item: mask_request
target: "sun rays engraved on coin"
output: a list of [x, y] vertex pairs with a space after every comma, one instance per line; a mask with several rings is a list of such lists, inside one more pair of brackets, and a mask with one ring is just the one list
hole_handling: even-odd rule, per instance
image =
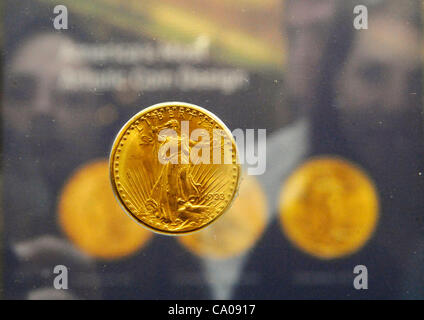
[[[223, 136], [224, 144], [217, 143], [216, 138], [212, 133], [213, 129], [221, 129], [225, 127], [210, 115], [204, 115], [200, 117], [204, 110], [197, 110], [199, 116], [175, 116], [192, 110], [181, 106], [174, 109], [173, 117], [170, 116], [169, 109], [161, 108], [142, 114], [136, 118], [123, 135], [123, 142], [119, 144], [115, 154], [112, 158], [115, 164], [111, 164], [113, 185], [117, 187], [117, 196], [124, 204], [125, 209], [140, 222], [156, 231], [171, 234], [186, 233], [202, 228], [210, 223], [220, 215], [232, 201], [238, 187], [240, 166], [237, 162], [237, 156], [235, 144], [229, 131]], [[219, 149], [218, 153], [222, 156], [225, 148], [230, 148], [232, 158], [230, 164], [201, 163], [200, 158], [191, 157], [193, 152], [197, 152], [203, 148], [211, 158], [215, 149]], [[201, 128], [210, 135], [196, 141], [192, 140], [188, 126], [192, 129]], [[125, 168], [120, 164], [121, 156], [126, 158]], [[132, 141], [125, 152], [126, 143], [124, 139]], [[167, 152], [174, 149], [177, 152]], [[213, 124], [205, 127], [206, 123]]]

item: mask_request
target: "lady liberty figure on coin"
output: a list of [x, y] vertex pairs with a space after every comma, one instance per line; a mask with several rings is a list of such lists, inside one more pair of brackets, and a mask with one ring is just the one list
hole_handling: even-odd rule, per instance
[[[185, 215], [198, 214], [202, 213], [209, 207], [202, 205], [196, 205], [200, 198], [200, 192], [201, 184], [197, 183], [192, 176], [191, 171], [193, 164], [190, 163], [190, 157], [191, 147], [198, 143], [190, 140], [188, 136], [181, 132], [180, 124], [177, 120], [173, 119], [160, 126], [150, 125], [154, 137], [157, 136], [157, 140], [151, 140], [153, 144], [153, 152], [158, 155], [159, 162], [161, 167], [160, 173], [153, 186], [146, 207], [149, 213], [153, 213], [156, 217], [172, 223], [182, 222]], [[168, 148], [162, 147], [166, 144]]]

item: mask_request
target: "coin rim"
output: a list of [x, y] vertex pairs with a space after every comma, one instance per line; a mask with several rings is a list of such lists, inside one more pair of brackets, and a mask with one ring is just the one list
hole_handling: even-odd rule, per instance
[[[112, 145], [109, 157], [109, 176], [114, 196], [125, 213], [138, 224], [153, 232], [165, 235], [172, 236], [187, 235], [196, 232], [205, 228], [222, 216], [232, 205], [238, 193], [241, 179], [241, 167], [239, 159], [239, 154], [236, 142], [232, 133], [226, 125], [219, 118], [219, 117], [204, 108], [194, 104], [183, 102], [171, 101], [169, 102], [164, 102], [155, 104], [145, 108], [138, 112], [127, 121], [122, 127], [117, 134]], [[238, 168], [236, 185], [233, 191], [232, 197], [223, 210], [207, 223], [193, 230], [185, 231], [171, 231], [159, 229], [149, 225], [136, 217], [127, 207], [122, 200], [117, 188], [114, 180], [113, 167], [117, 146], [120, 142], [123, 135], [132, 124], [136, 120], [145, 114], [156, 109], [165, 107], [170, 106], [186, 107], [199, 110], [209, 116], [222, 127], [227, 134], [232, 138], [232, 141], [236, 155], [236, 164]]]

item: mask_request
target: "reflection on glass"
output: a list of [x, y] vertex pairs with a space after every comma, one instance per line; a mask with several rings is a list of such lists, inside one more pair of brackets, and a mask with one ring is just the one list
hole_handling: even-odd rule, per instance
[[352, 253], [360, 249], [373, 233], [377, 222], [378, 214], [378, 198], [374, 185], [365, 173], [361, 169], [345, 160], [333, 157], [320, 157], [308, 161], [295, 171], [286, 182], [280, 196], [280, 216], [283, 229], [288, 238], [298, 247], [308, 253], [320, 258], [328, 259], [341, 257]]
[[59, 205], [59, 222], [65, 233], [75, 245], [83, 251], [95, 257], [107, 259], [116, 259], [132, 254], [142, 247], [152, 236], [152, 232], [140, 226], [124, 213], [122, 208], [118, 204], [112, 192], [109, 177], [109, 166], [107, 160], [97, 160], [79, 168], [67, 182], [60, 196]]
[[182, 245], [195, 254], [203, 258], [224, 259], [240, 255], [253, 246], [261, 235], [266, 224], [266, 198], [260, 186], [254, 176], [245, 175], [241, 184], [238, 195], [231, 207], [220, 219], [205, 229], [189, 235], [178, 237], [178, 239]]

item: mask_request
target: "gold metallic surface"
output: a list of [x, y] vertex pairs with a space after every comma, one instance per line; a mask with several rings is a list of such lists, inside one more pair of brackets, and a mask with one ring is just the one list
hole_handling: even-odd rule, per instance
[[223, 259], [239, 255], [245, 252], [253, 246], [262, 234], [266, 224], [266, 198], [257, 180], [252, 176], [245, 175], [241, 184], [238, 196], [229, 210], [219, 221], [205, 229], [193, 234], [183, 236], [178, 238], [181, 244], [190, 251], [199, 256], [204, 258]]
[[140, 227], [131, 219], [124, 215], [116, 200], [110, 187], [109, 172], [109, 165], [107, 160], [96, 160], [79, 168], [76, 173], [72, 175], [62, 191], [59, 201], [59, 223], [66, 234], [75, 245], [88, 254], [92, 256], [107, 259], [117, 259], [132, 254], [143, 246], [151, 237], [153, 233]]
[[311, 159], [295, 171], [286, 182], [280, 195], [280, 215], [283, 231], [292, 242], [302, 250], [314, 256], [324, 259], [338, 258], [355, 252], [361, 248], [372, 235], [378, 220], [379, 201], [375, 186], [363, 170], [349, 162], [340, 158], [327, 156]]
[[[235, 141], [230, 131], [216, 116], [204, 109], [194, 105], [180, 102], [171, 102], [154, 105], [143, 110], [130, 119], [119, 132], [113, 145], [110, 157], [110, 172], [113, 190], [122, 207], [138, 222], [156, 232], [175, 235], [196, 231], [208, 225], [220, 216], [231, 204], [239, 186], [240, 168]], [[202, 144], [203, 138], [192, 140], [192, 132], [196, 129], [205, 129], [209, 134], [211, 142], [209, 146], [210, 164], [192, 162], [190, 157], [197, 144]], [[177, 164], [170, 163], [163, 164], [158, 158], [165, 143], [178, 147], [178, 153], [170, 156], [179, 159]], [[224, 137], [215, 145], [213, 140], [213, 130], [222, 130]], [[172, 129], [178, 134], [174, 137], [159, 135], [165, 129]], [[214, 152], [222, 159], [222, 163], [212, 164]], [[224, 163], [223, 154], [229, 155], [229, 161]], [[183, 127], [183, 122], [188, 123], [188, 132]]]

